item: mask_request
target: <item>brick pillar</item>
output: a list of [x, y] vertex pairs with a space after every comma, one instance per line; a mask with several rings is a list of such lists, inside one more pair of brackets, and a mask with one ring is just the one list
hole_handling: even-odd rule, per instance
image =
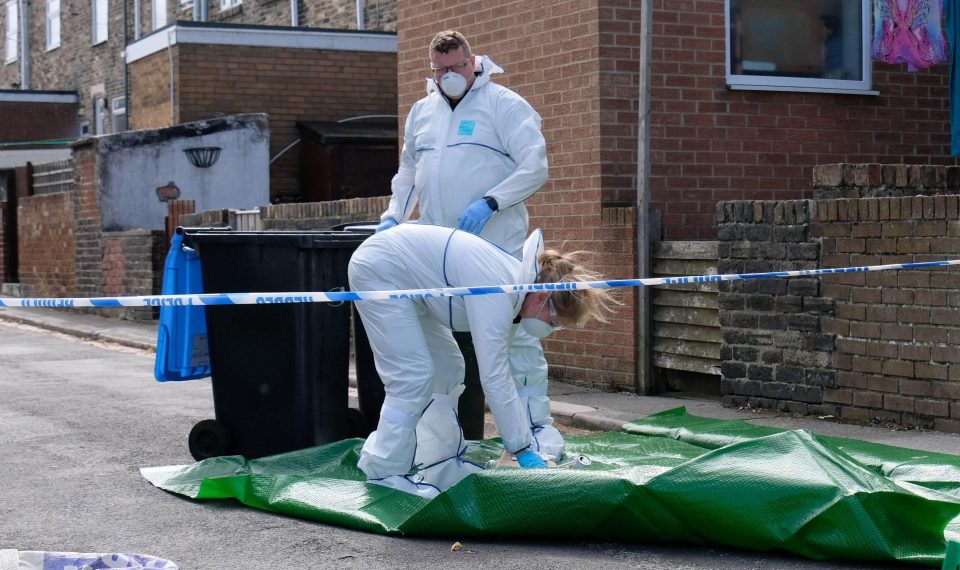
[[102, 237], [102, 218], [100, 210], [100, 165], [98, 145], [95, 139], [88, 139], [75, 145], [73, 151], [75, 164], [74, 211], [76, 250], [76, 295], [82, 297], [103, 296]]
[[[720, 283], [720, 320], [723, 334], [721, 394], [727, 405], [747, 404], [799, 413], [835, 414], [838, 407], [823, 404], [823, 390], [836, 387], [836, 372], [831, 369], [835, 335], [822, 332], [821, 322], [823, 315], [832, 315], [835, 310], [834, 301], [820, 298], [820, 282], [814, 278], [772, 278], [744, 280]], [[816, 211], [816, 203], [809, 201], [738, 201], [718, 203], [719, 273], [752, 273], [812, 269], [819, 267], [820, 245], [810, 238], [809, 225]]]

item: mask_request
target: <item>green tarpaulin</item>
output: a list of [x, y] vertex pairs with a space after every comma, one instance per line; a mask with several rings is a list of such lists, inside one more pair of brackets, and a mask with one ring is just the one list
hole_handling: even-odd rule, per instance
[[[947, 540], [960, 540], [960, 456], [904, 449], [865, 442], [755, 426], [740, 421], [716, 420], [689, 415], [680, 407], [627, 424], [622, 432], [567, 438], [568, 454], [584, 454], [593, 461], [588, 468], [539, 470], [493, 469], [474, 474], [431, 501], [368, 483], [356, 464], [362, 440], [353, 439], [250, 461], [238, 456], [214, 458], [191, 465], [141, 469], [144, 476], [157, 487], [195, 499], [234, 498], [252, 507], [371, 532], [446, 537], [491, 536], [586, 537], [625, 542], [674, 541], [731, 546], [759, 551], [781, 549], [815, 559], [897, 560], [936, 566], [942, 562]], [[480, 465], [500, 455], [498, 440], [479, 442], [469, 453]]]

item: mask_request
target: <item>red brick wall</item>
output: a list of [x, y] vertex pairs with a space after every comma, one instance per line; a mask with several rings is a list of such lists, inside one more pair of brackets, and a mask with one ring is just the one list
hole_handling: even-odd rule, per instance
[[[601, 84], [601, 69], [613, 64], [598, 57], [605, 52], [598, 37], [598, 2], [553, 2], [547, 12], [542, 4], [517, 0], [492, 4], [478, 0], [462, 0], [445, 3], [442, 8], [426, 3], [400, 3], [398, 10], [399, 113], [402, 123], [412, 104], [424, 94], [424, 79], [428, 73], [428, 44], [435, 32], [452, 27], [465, 34], [476, 54], [488, 55], [507, 71], [495, 80], [521, 94], [542, 116], [550, 166], [550, 181], [527, 202], [531, 213], [531, 227], [543, 227], [548, 247], [597, 252], [591, 259], [593, 267], [612, 277], [634, 276], [634, 215], [632, 209], [616, 209], [605, 213], [600, 199], [606, 180], [620, 176], [619, 165], [609, 166], [625, 156], [622, 149], [612, 148], [602, 136], [627, 132], [614, 124], [629, 117], [623, 102], [608, 103], [600, 98], [603, 93], [623, 94], [621, 89]], [[623, 291], [621, 297], [627, 302], [608, 325], [591, 324], [584, 330], [558, 332], [545, 344], [552, 376], [578, 383], [608, 387], [632, 388], [634, 348], [633, 291]], [[626, 14], [611, 8], [606, 16], [612, 19]], [[624, 170], [637, 169], [634, 161]], [[600, 3], [614, 5], [613, 0]]]
[[76, 241], [75, 259], [77, 276], [76, 283], [76, 295], [90, 297], [103, 295], [103, 285], [102, 246], [103, 242], [102, 219], [99, 207], [100, 183], [100, 165], [96, 139], [88, 139], [82, 146], [74, 146], [75, 187], [72, 198], [74, 206], [73, 219]]
[[879, 96], [727, 90], [725, 83], [724, 2], [720, 0], [686, 0], [682, 2], [654, 1], [652, 70], [651, 75], [652, 101], [651, 182], [653, 206], [662, 212], [666, 239], [713, 239], [716, 235], [714, 216], [716, 201], [748, 199], [779, 200], [811, 197], [811, 172], [815, 165], [833, 163], [879, 163], [956, 164], [949, 155], [948, 68], [945, 63], [917, 73], [907, 73], [905, 65], [890, 65], [874, 62], [874, 89], [880, 92]]
[[[160, 254], [163, 250], [164, 232], [137, 229], [120, 232], [103, 232], [103, 296], [148, 295], [159, 294], [162, 275], [162, 259]], [[135, 320], [151, 320], [157, 311], [149, 307], [126, 307], [114, 310], [120, 317]]]
[[25, 297], [74, 297], [76, 283], [75, 242], [73, 219], [74, 206], [71, 193], [61, 192], [52, 194], [21, 198], [18, 207], [18, 249], [20, 282], [23, 286]]
[[[78, 134], [77, 108], [76, 104], [50, 103], [36, 103], [0, 101], [0, 142], [23, 142], [66, 138], [73, 139]], [[42, 148], [51, 148], [47, 146]]]

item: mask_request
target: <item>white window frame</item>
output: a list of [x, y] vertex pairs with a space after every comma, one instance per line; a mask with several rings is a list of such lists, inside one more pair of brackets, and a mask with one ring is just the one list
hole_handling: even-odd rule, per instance
[[126, 130], [126, 98], [122, 96], [112, 98], [110, 103], [111, 113], [111, 133], [118, 133]]
[[872, 89], [872, 63], [870, 50], [872, 31], [871, 25], [872, 5], [871, 0], [861, 0], [861, 63], [863, 74], [861, 80], [820, 79], [816, 78], [774, 76], [764, 76], [733, 74], [731, 64], [732, 56], [731, 33], [730, 0], [725, 0], [724, 5], [725, 35], [725, 55], [726, 83], [731, 89], [751, 90], [819, 92], [867, 94], [877, 94]]
[[157, 30], [166, 26], [167, 24], [167, 0], [152, 0], [152, 29]]
[[46, 13], [45, 17], [46, 39], [46, 48], [48, 51], [59, 47], [61, 43], [61, 0], [46, 0]]
[[4, 44], [5, 45], [4, 58], [4, 63], [11, 63], [18, 60], [19, 46], [19, 12], [17, 0], [9, 0], [5, 5], [5, 21]]
[[220, 0], [220, 10], [221, 12], [242, 4], [242, 0]]
[[109, 25], [109, 0], [91, 0], [91, 11], [92, 17], [91, 30], [92, 46], [108, 41]]

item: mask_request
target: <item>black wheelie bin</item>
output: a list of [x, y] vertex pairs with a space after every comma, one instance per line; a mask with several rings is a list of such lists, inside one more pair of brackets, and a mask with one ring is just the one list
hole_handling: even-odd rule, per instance
[[366, 418], [358, 410], [348, 409], [348, 378], [352, 303], [280, 303], [271, 293], [348, 290], [347, 266], [352, 253], [369, 234], [346, 231], [192, 231], [186, 227], [183, 242], [199, 254], [205, 293], [268, 293], [255, 305], [205, 306], [215, 413], [216, 419], [199, 422], [190, 433], [190, 451], [196, 459], [234, 454], [255, 458], [367, 434]]

